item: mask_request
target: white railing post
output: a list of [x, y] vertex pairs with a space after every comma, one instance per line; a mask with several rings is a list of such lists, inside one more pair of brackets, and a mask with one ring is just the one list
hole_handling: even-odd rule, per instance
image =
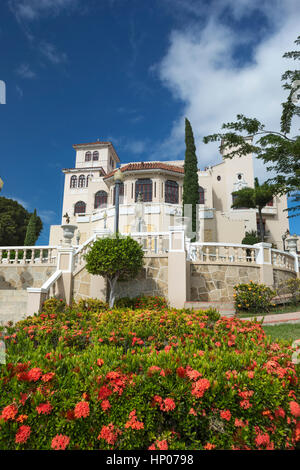
[[271, 249], [272, 245], [269, 243], [261, 242], [253, 245], [254, 247], [258, 248], [256, 255], [256, 263], [260, 265], [260, 282], [269, 286], [273, 286], [274, 282], [273, 276], [272, 253]]

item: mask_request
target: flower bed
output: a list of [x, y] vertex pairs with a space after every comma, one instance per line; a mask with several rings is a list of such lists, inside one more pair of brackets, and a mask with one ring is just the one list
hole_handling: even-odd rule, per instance
[[0, 449], [121, 449], [196, 450], [211, 449], [294, 449], [299, 438], [300, 430], [296, 420], [300, 413], [297, 396], [297, 381], [296, 366], [290, 361], [293, 351], [288, 343], [269, 344], [259, 323], [241, 321], [237, 319], [216, 319], [215, 312], [207, 312], [169, 309], [153, 310], [118, 309], [95, 312], [81, 310], [78, 305], [58, 313], [53, 310], [20, 322], [5, 332], [7, 364], [0, 365]]

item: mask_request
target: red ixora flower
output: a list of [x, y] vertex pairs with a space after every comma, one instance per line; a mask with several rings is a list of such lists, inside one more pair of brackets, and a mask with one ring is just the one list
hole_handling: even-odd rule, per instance
[[28, 370], [27, 376], [29, 381], [33, 381], [35, 382], [39, 380], [42, 375], [42, 370], [39, 368], [34, 368], [29, 371]]
[[109, 397], [113, 392], [107, 386], [103, 385], [100, 389], [98, 395], [98, 400], [105, 399]]
[[216, 446], [216, 445], [209, 443], [207, 443], [204, 447], [205, 450], [211, 450], [215, 448]]
[[201, 398], [204, 394], [206, 390], [210, 387], [210, 383], [208, 379], [202, 378], [204, 379], [200, 379], [193, 384], [192, 389], [192, 395], [196, 396], [197, 398]]
[[259, 432], [256, 437], [255, 440], [255, 442], [258, 447], [262, 446], [267, 447], [265, 446], [269, 446], [270, 442], [270, 438], [268, 434], [266, 433], [264, 434]]
[[300, 408], [299, 404], [295, 401], [291, 401], [289, 404], [291, 413], [296, 417], [300, 417]]
[[130, 428], [138, 430], [144, 428], [144, 424], [141, 422], [137, 420], [136, 414], [136, 410], [134, 409], [129, 415], [130, 420], [126, 422], [125, 427], [126, 428]]
[[170, 398], [165, 398], [167, 399], [164, 399], [160, 406], [160, 408], [162, 411], [166, 411], [166, 412], [174, 410], [176, 406], [174, 400]]
[[77, 403], [74, 410], [74, 414], [76, 418], [81, 418], [81, 417], [85, 418], [88, 416], [89, 416], [90, 411], [89, 407], [89, 403], [85, 401], [80, 401], [82, 402]]
[[25, 443], [28, 439], [30, 435], [31, 431], [31, 430], [30, 426], [22, 425], [18, 430], [15, 437], [15, 442], [18, 443]]
[[168, 445], [167, 440], [160, 440], [162, 441], [157, 440], [150, 446], [149, 446], [148, 450], [168, 450]]
[[55, 373], [54, 372], [51, 372], [47, 373], [43, 375], [42, 374], [41, 380], [44, 382], [48, 382], [52, 380], [52, 379], [55, 375]]
[[50, 403], [42, 403], [36, 407], [38, 414], [50, 414], [53, 408]]
[[56, 435], [53, 439], [51, 444], [51, 448], [55, 450], [65, 450], [68, 445], [70, 441], [70, 438], [67, 436], [63, 435], [59, 434], [61, 435]]
[[107, 426], [103, 426], [100, 433], [97, 438], [98, 440], [103, 439], [109, 444], [113, 444], [115, 443], [117, 439], [119, 434], [123, 434], [122, 433], [119, 429], [115, 428], [114, 427], [113, 423], [111, 423]]
[[221, 418], [227, 421], [230, 421], [231, 417], [231, 412], [228, 410], [221, 410], [220, 413]]
[[4, 419], [6, 421], [10, 420], [14, 420], [18, 412], [18, 409], [15, 404], [13, 404], [5, 407], [2, 411], [2, 415], [0, 415], [0, 418]]

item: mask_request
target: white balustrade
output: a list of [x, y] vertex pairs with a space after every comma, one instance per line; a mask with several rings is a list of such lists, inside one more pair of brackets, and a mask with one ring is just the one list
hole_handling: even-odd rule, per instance
[[258, 250], [258, 248], [251, 245], [205, 242], [187, 243], [187, 251], [188, 257], [191, 261], [213, 263], [255, 263]]
[[55, 265], [57, 261], [57, 247], [53, 246], [9, 246], [7, 247], [0, 247], [0, 265], [15, 265], [24, 264], [28, 265], [47, 264]]
[[123, 236], [130, 235], [134, 239], [138, 241], [142, 246], [145, 254], [166, 254], [169, 249], [169, 232], [135, 232], [128, 234], [122, 234]]
[[294, 255], [290, 253], [274, 249], [271, 250], [272, 254], [272, 262], [273, 266], [295, 271], [296, 257], [298, 255]]

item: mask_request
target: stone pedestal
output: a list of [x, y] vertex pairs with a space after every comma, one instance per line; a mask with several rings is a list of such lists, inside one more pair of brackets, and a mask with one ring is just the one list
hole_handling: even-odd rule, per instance
[[294, 236], [290, 236], [286, 239], [287, 251], [289, 251], [291, 253], [297, 253], [297, 243], [298, 239], [297, 235], [292, 235]]

